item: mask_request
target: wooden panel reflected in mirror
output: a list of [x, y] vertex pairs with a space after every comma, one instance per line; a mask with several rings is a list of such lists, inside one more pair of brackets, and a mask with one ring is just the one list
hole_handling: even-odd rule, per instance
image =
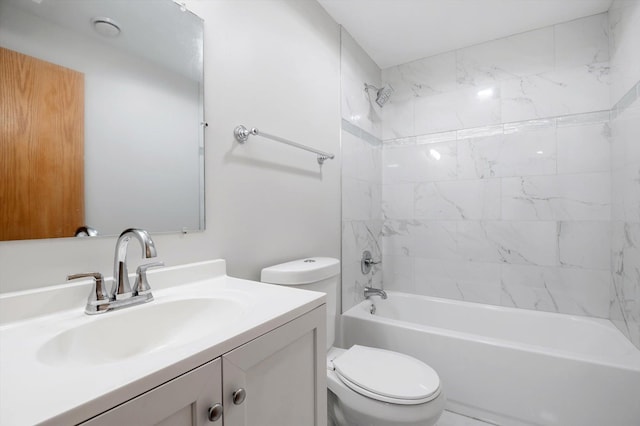
[[4, 118], [0, 129], [0, 223], [0, 241], [65, 237], [72, 237], [77, 227], [84, 223], [84, 77], [82, 73], [0, 47], [0, 61], [3, 65], [0, 75], [0, 115]]

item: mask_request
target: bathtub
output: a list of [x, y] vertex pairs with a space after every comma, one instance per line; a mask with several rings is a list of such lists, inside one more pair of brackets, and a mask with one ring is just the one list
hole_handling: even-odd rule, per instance
[[[432, 366], [439, 374], [448, 399], [447, 409], [456, 412], [501, 425], [622, 426], [640, 426], [640, 352], [608, 320], [485, 305], [388, 291], [388, 300], [374, 297], [355, 306], [342, 315], [342, 330], [345, 347], [358, 344], [399, 351], [413, 356]], [[375, 315], [370, 313], [372, 303], [376, 309]]]

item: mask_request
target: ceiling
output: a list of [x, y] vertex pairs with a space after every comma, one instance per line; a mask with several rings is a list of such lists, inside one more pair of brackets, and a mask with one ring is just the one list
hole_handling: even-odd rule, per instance
[[452, 50], [555, 24], [607, 11], [613, 0], [318, 0], [331, 16], [344, 27], [382, 69]]

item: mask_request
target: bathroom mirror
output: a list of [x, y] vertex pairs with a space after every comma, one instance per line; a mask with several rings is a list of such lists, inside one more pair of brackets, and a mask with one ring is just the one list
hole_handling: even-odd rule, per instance
[[[170, 0], [0, 0], [1, 91], [0, 174], [0, 240], [73, 237], [77, 228], [87, 226], [96, 229], [99, 236], [114, 235], [129, 227], [141, 227], [152, 233], [204, 230], [204, 127], [203, 88], [203, 21], [178, 3]], [[49, 85], [42, 89], [44, 79]]]

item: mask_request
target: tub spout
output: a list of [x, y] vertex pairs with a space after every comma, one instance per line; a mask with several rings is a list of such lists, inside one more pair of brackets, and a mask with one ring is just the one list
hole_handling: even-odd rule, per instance
[[383, 299], [387, 299], [387, 295], [385, 291], [384, 290], [371, 287], [365, 287], [364, 290], [364, 296], [365, 298], [369, 298], [371, 296], [379, 296]]

